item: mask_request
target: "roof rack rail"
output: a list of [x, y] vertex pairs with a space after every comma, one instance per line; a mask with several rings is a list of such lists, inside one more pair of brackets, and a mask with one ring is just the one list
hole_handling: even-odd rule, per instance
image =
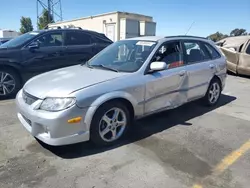
[[193, 36], [189, 35], [177, 35], [175, 36], [165, 36], [165, 38], [169, 38], [178, 37], [189, 37], [194, 38], [207, 39], [206, 37]]

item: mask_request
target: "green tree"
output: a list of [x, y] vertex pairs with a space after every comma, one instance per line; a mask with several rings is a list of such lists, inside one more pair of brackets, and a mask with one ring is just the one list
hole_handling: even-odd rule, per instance
[[230, 32], [230, 36], [236, 36], [247, 35], [246, 29], [242, 29], [241, 27], [241, 29], [237, 28], [235, 29]]
[[49, 23], [54, 23], [53, 16], [47, 11], [49, 10], [44, 9], [42, 14], [39, 18], [38, 23], [38, 27], [39, 29], [43, 29], [47, 27]]
[[229, 36], [227, 35], [219, 32], [215, 32], [217, 33], [214, 33], [208, 36], [207, 38], [208, 38], [215, 42], [227, 37]]
[[31, 18], [27, 17], [21, 17], [20, 22], [21, 26], [20, 28], [20, 32], [23, 34], [28, 32], [33, 31], [33, 27], [32, 23]]

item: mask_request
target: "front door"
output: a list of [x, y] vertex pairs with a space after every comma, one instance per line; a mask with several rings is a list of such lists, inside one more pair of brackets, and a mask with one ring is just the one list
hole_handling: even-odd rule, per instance
[[65, 56], [64, 56], [63, 37], [62, 32], [56, 32], [52, 33], [48, 33], [40, 37], [34, 41], [31, 42], [38, 42], [39, 44], [39, 48], [35, 49], [29, 49], [28, 46], [26, 48], [22, 49], [22, 59], [23, 71], [27, 74], [31, 76], [48, 71], [59, 68], [64, 67], [66, 63]]
[[164, 61], [167, 65], [167, 69], [162, 71], [151, 73], [145, 75], [146, 82], [145, 101], [145, 114], [153, 113], [161, 110], [174, 108], [186, 102], [187, 100], [187, 94], [184, 88], [186, 88], [186, 84], [187, 76], [185, 66], [183, 62], [183, 55], [180, 43], [179, 41], [168, 42], [163, 44], [157, 51], [155, 55], [151, 61]]
[[239, 63], [237, 68], [237, 72], [240, 74], [250, 75], [250, 40], [247, 42], [246, 42], [243, 48], [243, 51], [239, 53]]
[[[183, 41], [183, 45], [185, 57], [185, 60], [186, 68], [188, 76], [187, 83], [187, 87], [188, 101], [191, 101], [200, 97], [204, 95], [205, 94], [209, 84], [209, 82], [215, 73], [216, 71], [216, 57], [215, 59], [210, 56], [213, 54], [209, 54], [209, 47], [212, 48], [211, 45], [198, 41], [194, 40], [190, 40], [186, 41]], [[218, 55], [217, 53], [218, 57], [221, 57]]]
[[220, 49], [225, 55], [227, 59], [227, 69], [232, 72], [235, 73], [237, 73], [237, 68], [239, 61], [239, 52], [238, 52], [233, 48], [228, 48], [220, 47]]

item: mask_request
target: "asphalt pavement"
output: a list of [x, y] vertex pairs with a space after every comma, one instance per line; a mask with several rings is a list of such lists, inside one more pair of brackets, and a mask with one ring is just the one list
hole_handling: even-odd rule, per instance
[[17, 119], [15, 105], [13, 100], [0, 101], [0, 188], [49, 188], [146, 188], [160, 188], [164, 187], [173, 188], [248, 188], [250, 184], [250, 94], [250, 79], [233, 76], [228, 76], [225, 90], [218, 105], [214, 108], [204, 107], [197, 102], [193, 102], [176, 109], [151, 116], [136, 122], [130, 132], [129, 136], [118, 145], [106, 148], [96, 148], [90, 142], [58, 147], [51, 147], [38, 143], [21, 125]]

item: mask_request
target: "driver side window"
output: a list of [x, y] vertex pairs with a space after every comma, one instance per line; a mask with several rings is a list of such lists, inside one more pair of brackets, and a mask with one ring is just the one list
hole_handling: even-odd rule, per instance
[[62, 46], [62, 32], [55, 32], [57, 33], [52, 33], [46, 34], [40, 37], [36, 40], [39, 44], [40, 47], [49, 47]]
[[169, 42], [165, 43], [161, 46], [153, 59], [153, 61], [158, 61], [165, 62], [167, 65], [167, 69], [183, 66], [184, 64], [183, 57], [183, 53], [181, 49], [181, 46], [180, 41], [175, 41], [173, 42]]

